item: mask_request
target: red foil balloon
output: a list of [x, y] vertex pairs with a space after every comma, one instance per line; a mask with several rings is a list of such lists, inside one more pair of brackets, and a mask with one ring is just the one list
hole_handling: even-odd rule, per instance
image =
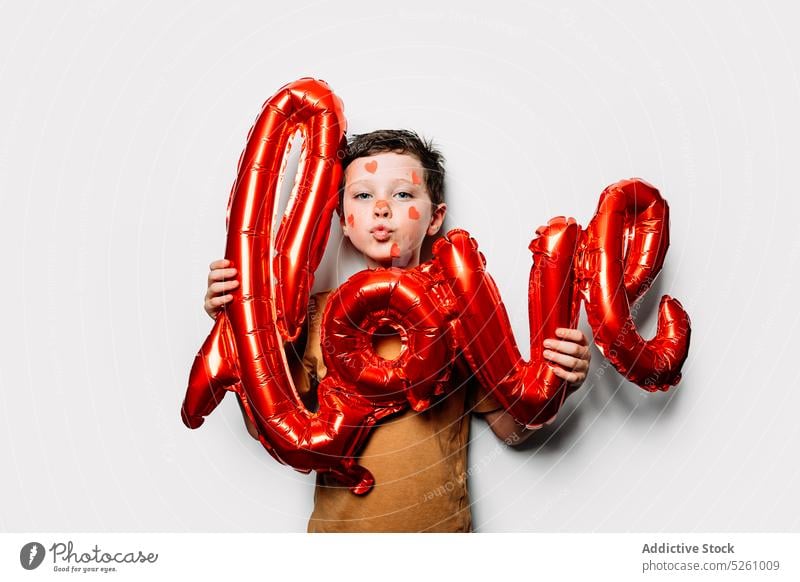
[[[331, 218], [337, 203], [337, 191], [342, 175], [338, 156], [343, 150], [346, 123], [341, 102], [324, 82], [305, 78], [284, 86], [265, 104], [248, 137], [229, 204], [226, 257], [240, 270], [240, 284], [229, 307], [220, 315], [194, 363], [182, 411], [184, 422], [193, 429], [201, 425], [204, 417], [212, 412], [228, 389], [236, 391], [259, 434], [260, 441], [275, 458], [305, 472], [312, 469], [336, 471], [349, 484], [367, 486], [370, 478], [347, 464], [360, 435], [366, 431], [371, 410], [358, 395], [328, 390], [319, 391], [320, 405], [316, 414], [305, 409], [292, 383], [285, 358], [284, 344], [298, 336], [306, 313], [309, 292], [328, 237]], [[304, 144], [296, 183], [277, 233], [272, 232], [289, 139], [299, 130], [304, 135]]]
[[644, 340], [639, 334], [631, 315], [630, 305], [644, 294], [660, 271], [669, 245], [669, 211], [667, 203], [654, 187], [641, 180], [631, 179], [611, 185], [602, 193], [596, 214], [581, 237], [581, 248], [576, 261], [580, 290], [586, 302], [586, 312], [598, 347], [619, 372], [632, 382], [649, 391], [666, 390], [680, 381], [681, 368], [688, 354], [690, 335], [690, 320], [680, 302], [666, 295], [662, 297], [659, 308], [657, 332], [652, 340]]
[[[662, 300], [657, 337], [647, 342], [638, 336], [628, 305], [643, 294], [662, 267], [668, 240], [668, 206], [653, 187], [634, 179], [606, 188], [595, 217], [585, 232], [571, 219], [558, 217], [539, 229], [530, 246], [533, 256], [529, 285], [530, 362], [524, 362], [514, 341], [508, 316], [475, 242], [464, 230], [454, 230], [434, 245], [434, 259], [411, 270], [379, 269], [357, 273], [329, 297], [321, 324], [323, 356], [329, 372], [319, 386], [317, 412], [306, 410], [292, 383], [283, 349], [301, 333], [313, 276], [323, 254], [337, 200], [345, 126], [342, 104], [324, 82], [305, 78], [285, 86], [265, 104], [248, 137], [228, 206], [227, 258], [240, 270], [240, 285], [195, 359], [182, 409], [183, 421], [191, 428], [199, 427], [228, 391], [236, 391], [265, 448], [280, 461], [302, 471], [328, 472], [360, 495], [368, 492], [375, 478], [355, 460], [373, 426], [380, 419], [408, 408], [425, 411], [447, 388], [456, 353], [461, 352], [480, 382], [519, 423], [535, 428], [554, 417], [569, 391], [542, 356], [542, 340], [555, 336], [555, 327], [575, 327], [582, 296], [599, 346], [619, 371], [646, 389], [666, 389], [678, 381], [688, 348], [689, 320], [678, 301], [667, 297]], [[289, 140], [299, 130], [305, 137], [297, 181], [276, 234], [273, 226]], [[399, 334], [402, 347], [396, 359], [383, 359], [372, 349], [373, 336], [388, 331]]]
[[514, 340], [508, 316], [495, 283], [485, 270], [485, 261], [478, 251], [476, 242], [464, 231], [458, 230], [449, 232], [446, 240], [439, 240], [434, 246], [434, 251], [446, 278], [452, 286], [458, 306], [458, 317], [454, 324], [459, 345], [471, 368], [483, 387], [494, 396], [517, 421], [529, 427], [537, 427], [550, 420], [562, 405], [566, 394], [566, 382], [557, 377], [543, 356], [543, 340], [555, 336], [556, 327], [574, 327], [577, 323], [577, 305], [573, 297], [573, 258], [577, 247], [579, 228], [573, 219], [558, 217], [539, 229], [529, 248], [534, 253], [529, 283], [530, 362], [524, 361]]
[[[341, 103], [324, 83], [308, 78], [287, 85], [267, 102], [250, 133], [229, 204], [227, 257], [239, 268], [241, 283], [230, 306], [219, 315], [212, 331], [194, 361], [182, 410], [184, 424], [197, 429], [229, 390], [236, 391], [258, 433], [260, 442], [275, 458], [299, 470], [329, 472], [359, 495], [368, 492], [375, 480], [370, 473], [354, 461], [372, 426], [380, 419], [410, 406], [423, 411], [443, 389], [453, 363], [454, 347], [449, 322], [453, 314], [441, 308], [441, 296], [448, 292], [441, 280], [435, 280], [430, 263], [406, 272], [398, 269], [366, 271], [354, 276], [330, 296], [322, 322], [323, 345], [331, 345], [336, 356], [324, 353], [330, 372], [317, 389], [318, 407], [314, 413], [304, 407], [287, 372], [284, 345], [300, 334], [314, 274], [324, 250], [342, 173], [337, 154], [342, 150], [345, 124]], [[289, 138], [299, 129], [305, 133], [304, 153], [298, 171], [302, 175], [291, 197], [276, 237], [272, 227]], [[385, 327], [399, 330], [404, 346], [397, 360], [383, 360], [371, 349], [372, 334]]]
[[[455, 348], [450, 326], [454, 314], [446, 308], [449, 290], [440, 277], [435, 263], [429, 262], [411, 270], [379, 269], [357, 273], [329, 297], [321, 326], [321, 344], [329, 347], [322, 352], [329, 373], [321, 385], [335, 384], [342, 390], [355, 390], [378, 409], [389, 409], [393, 412], [405, 409], [409, 404], [414, 410], [421, 411], [429, 407], [434, 397], [444, 393], [454, 360]], [[401, 341], [401, 351], [397, 358], [389, 361], [376, 354], [372, 344], [373, 337], [382, 333], [398, 333]]]

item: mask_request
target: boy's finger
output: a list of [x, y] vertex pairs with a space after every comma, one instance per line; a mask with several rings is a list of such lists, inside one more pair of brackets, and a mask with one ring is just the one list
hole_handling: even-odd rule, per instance
[[223, 295], [212, 298], [210, 301], [211, 305], [216, 308], [220, 307], [229, 302], [233, 299], [232, 295]]
[[214, 281], [220, 281], [226, 279], [231, 279], [236, 276], [237, 270], [234, 268], [220, 268], [211, 271], [208, 276], [209, 282]]
[[546, 339], [543, 343], [544, 347], [575, 356], [581, 359], [588, 359], [589, 350], [588, 347], [569, 341], [561, 341], [554, 339]]
[[583, 333], [579, 329], [565, 328], [556, 328], [556, 335], [563, 339], [576, 342], [583, 346], [587, 345], [587, 339]]
[[218, 259], [209, 264], [209, 269], [211, 270], [228, 267], [230, 265], [230, 261], [226, 259]]
[[578, 359], [571, 356], [562, 354], [548, 350], [547, 350], [542, 354], [547, 360], [558, 363], [568, 370], [580, 372], [588, 371], [589, 367], [588, 361], [582, 359]]
[[578, 374], [574, 372], [570, 372], [554, 366], [553, 370], [555, 375], [559, 376], [558, 377], [571, 383], [576, 383], [580, 378]]
[[579, 364], [580, 360], [568, 355], [563, 354], [549, 350], [545, 350], [543, 353], [543, 357], [548, 360], [559, 364], [570, 370], [576, 369]]
[[209, 287], [209, 291], [215, 294], [223, 293], [232, 289], [236, 288], [239, 284], [235, 279], [230, 281], [218, 282], [212, 283]]

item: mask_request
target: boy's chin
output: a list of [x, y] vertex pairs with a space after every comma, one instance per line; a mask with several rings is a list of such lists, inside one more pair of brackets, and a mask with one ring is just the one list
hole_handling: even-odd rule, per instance
[[403, 261], [399, 258], [385, 257], [380, 258], [373, 258], [372, 262], [382, 268], [401, 267], [408, 262], [407, 261]]
[[400, 268], [406, 268], [411, 259], [411, 253], [394, 257], [390, 255], [366, 256], [368, 264], [383, 268], [389, 268], [393, 267]]

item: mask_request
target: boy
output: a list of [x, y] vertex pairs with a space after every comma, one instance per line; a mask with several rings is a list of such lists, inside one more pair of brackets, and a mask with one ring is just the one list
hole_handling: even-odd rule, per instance
[[[375, 476], [375, 488], [365, 496], [357, 496], [322, 473], [317, 475], [314, 509], [308, 525], [308, 532], [380, 531], [427, 532], [470, 532], [472, 528], [466, 478], [466, 449], [469, 433], [469, 412], [480, 415], [506, 444], [518, 445], [534, 432], [518, 424], [472, 379], [463, 360], [456, 361], [451, 390], [422, 414], [409, 410], [380, 422], [372, 431], [358, 461]], [[344, 235], [363, 256], [367, 268], [387, 267], [412, 268], [420, 264], [423, 241], [438, 234], [445, 217], [443, 155], [412, 132], [401, 130], [381, 130], [354, 136], [348, 144], [338, 210]], [[304, 337], [286, 347], [296, 388], [309, 409], [314, 409], [316, 383], [327, 375], [320, 346], [320, 321], [329, 292], [312, 295]], [[590, 358], [585, 336], [577, 329], [558, 329], [559, 339], [546, 339], [544, 356], [554, 364], [554, 372], [576, 389], [585, 380]], [[237, 287], [236, 270], [226, 259], [211, 263], [204, 309], [213, 319], [232, 298], [229, 292]], [[400, 353], [400, 339], [396, 336], [376, 337], [375, 349], [383, 358], [392, 359]], [[257, 439], [255, 429], [245, 415], [249, 433]]]

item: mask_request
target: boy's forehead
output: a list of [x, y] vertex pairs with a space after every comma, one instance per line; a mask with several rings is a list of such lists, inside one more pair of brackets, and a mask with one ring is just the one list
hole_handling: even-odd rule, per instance
[[417, 157], [410, 154], [391, 152], [382, 152], [380, 153], [355, 159], [348, 166], [346, 170], [346, 177], [348, 181], [358, 178], [364, 179], [381, 174], [390, 173], [399, 175], [413, 171], [419, 172], [422, 168], [421, 163]]

